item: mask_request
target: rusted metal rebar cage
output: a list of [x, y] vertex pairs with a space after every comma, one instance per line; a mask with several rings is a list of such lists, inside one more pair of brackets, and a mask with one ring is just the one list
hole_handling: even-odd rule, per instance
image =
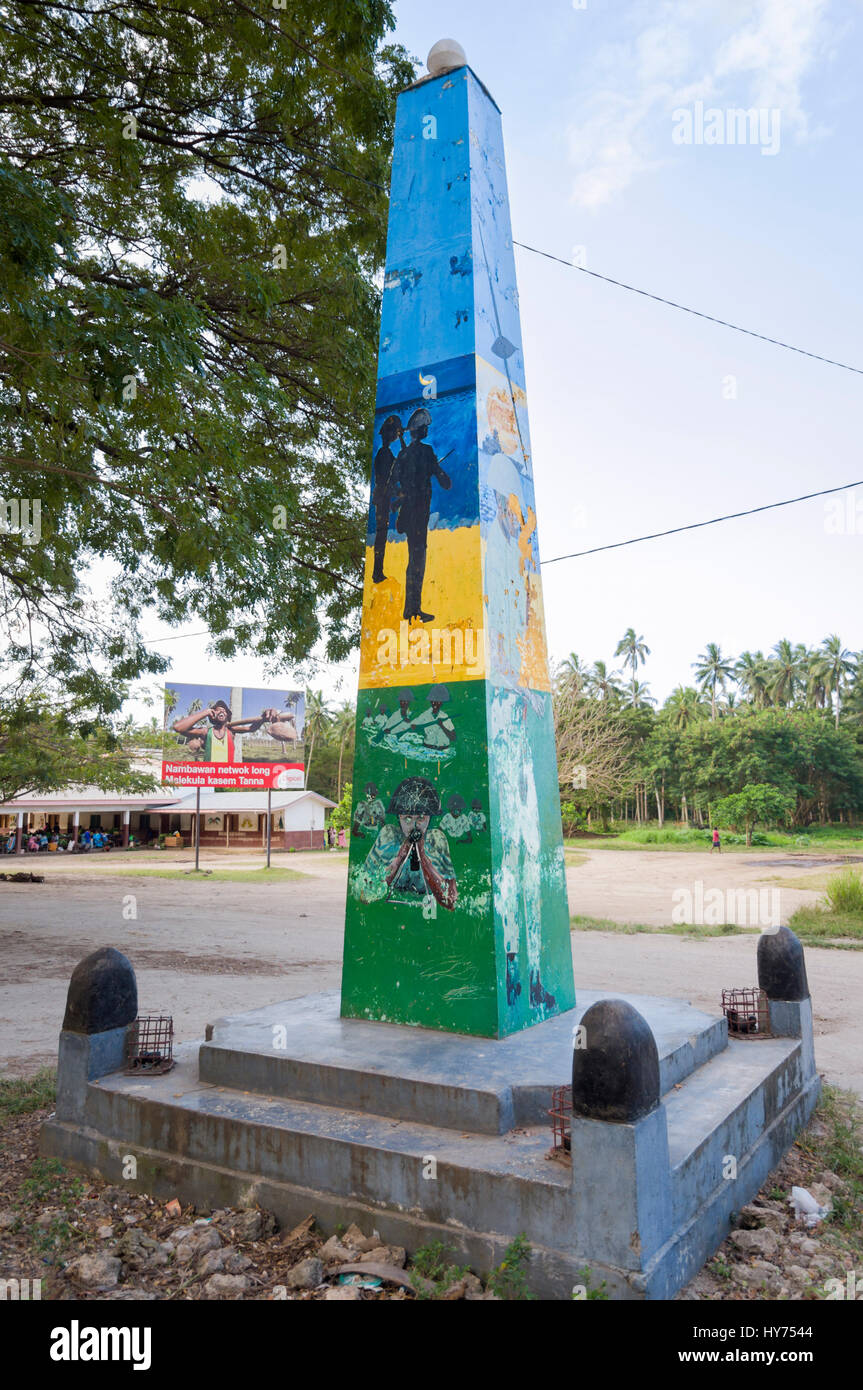
[[152, 1015], [138, 1017], [130, 1027], [127, 1041], [126, 1072], [133, 1074], [164, 1074], [174, 1067], [173, 1050], [173, 1037], [174, 1033], [172, 1016]]
[[769, 1003], [764, 990], [757, 988], [746, 989], [723, 989], [722, 994], [722, 1010], [727, 1021], [729, 1035], [738, 1038], [754, 1038], [770, 1036], [770, 1026]]
[[571, 1158], [571, 1136], [572, 1090], [571, 1084], [555, 1087], [552, 1093], [552, 1104], [547, 1113], [552, 1119], [553, 1141], [552, 1157], [567, 1160]]

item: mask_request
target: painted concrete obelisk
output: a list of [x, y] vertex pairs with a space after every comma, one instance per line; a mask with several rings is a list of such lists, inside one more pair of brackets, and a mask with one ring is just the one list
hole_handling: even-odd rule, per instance
[[379, 357], [374, 462], [366, 552], [353, 811], [342, 991], [342, 1015], [502, 1038], [574, 1006], [569, 923], [517, 290], [499, 109], [455, 44], [444, 40], [430, 54], [430, 74], [398, 97]]

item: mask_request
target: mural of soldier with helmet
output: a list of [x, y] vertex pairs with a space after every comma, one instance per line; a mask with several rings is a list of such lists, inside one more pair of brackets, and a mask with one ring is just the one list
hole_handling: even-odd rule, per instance
[[410, 710], [414, 697], [413, 692], [405, 687], [398, 692], [397, 697], [399, 707], [385, 722], [382, 729], [383, 733], [398, 736], [410, 731], [411, 727]]
[[368, 782], [365, 787], [365, 799], [357, 805], [352, 830], [353, 835], [364, 838], [366, 829], [376, 832], [379, 826], [384, 824], [386, 817], [386, 812], [383, 802], [379, 799], [377, 785], [373, 782]]
[[421, 901], [432, 895], [443, 908], [453, 910], [457, 899], [457, 885], [446, 836], [441, 829], [431, 827], [430, 820], [441, 812], [440, 798], [432, 783], [424, 777], [408, 777], [398, 785], [387, 808], [387, 814], [398, 817], [398, 825], [383, 824], [358, 877], [357, 894], [364, 902], [392, 898], [399, 901]]
[[447, 812], [441, 819], [441, 828], [450, 836], [458, 842], [472, 843], [472, 824], [470, 816], [466, 812], [466, 803], [463, 797], [457, 794], [452, 794], [449, 798], [447, 805]]
[[429, 707], [412, 722], [412, 728], [416, 733], [421, 734], [426, 748], [447, 749], [456, 741], [456, 731], [452, 720], [442, 706], [450, 700], [450, 694], [445, 684], [434, 684], [428, 691]]
[[407, 427], [412, 441], [399, 455], [396, 466], [399, 510], [396, 522], [396, 530], [407, 537], [408, 557], [403, 617], [408, 620], [418, 618], [424, 623], [432, 621], [435, 616], [422, 610], [422, 592], [426, 563], [428, 526], [430, 517], [433, 478], [445, 491], [451, 488], [451, 478], [441, 467], [434, 449], [424, 442], [431, 424], [431, 415], [427, 408], [419, 407], [409, 418]]

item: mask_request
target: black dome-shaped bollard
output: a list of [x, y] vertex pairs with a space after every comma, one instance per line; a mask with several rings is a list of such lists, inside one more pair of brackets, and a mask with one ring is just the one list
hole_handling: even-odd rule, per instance
[[646, 1115], [656, 1107], [660, 1098], [660, 1083], [658, 1051], [651, 1029], [641, 1014], [630, 1003], [620, 999], [604, 999], [592, 1005], [582, 1017], [580, 1026], [585, 1045], [573, 1051], [572, 1086], [573, 1115], [615, 1123], [632, 1123]]
[[757, 962], [759, 986], [764, 990], [769, 1000], [786, 1001], [801, 1001], [809, 997], [809, 992], [803, 948], [798, 938], [787, 926], [781, 926], [778, 931], [762, 933], [758, 943]]
[[88, 1035], [106, 1032], [129, 1024], [137, 1017], [138, 1004], [136, 978], [132, 965], [124, 955], [112, 947], [105, 947], [94, 952], [78, 963], [71, 976], [63, 1025], [64, 1031]]

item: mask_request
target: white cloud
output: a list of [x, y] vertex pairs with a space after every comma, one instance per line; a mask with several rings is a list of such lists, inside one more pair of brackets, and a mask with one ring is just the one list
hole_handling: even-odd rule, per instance
[[698, 99], [734, 106], [780, 108], [783, 130], [802, 140], [813, 134], [802, 96], [802, 82], [815, 61], [826, 53], [829, 40], [826, 0], [668, 0], [660, 5], [632, 4], [620, 21], [630, 38], [605, 45], [594, 59], [595, 84], [569, 134], [570, 152], [575, 171], [573, 201], [591, 211], [626, 189], [635, 178], [661, 166], [668, 157], [671, 111]]

